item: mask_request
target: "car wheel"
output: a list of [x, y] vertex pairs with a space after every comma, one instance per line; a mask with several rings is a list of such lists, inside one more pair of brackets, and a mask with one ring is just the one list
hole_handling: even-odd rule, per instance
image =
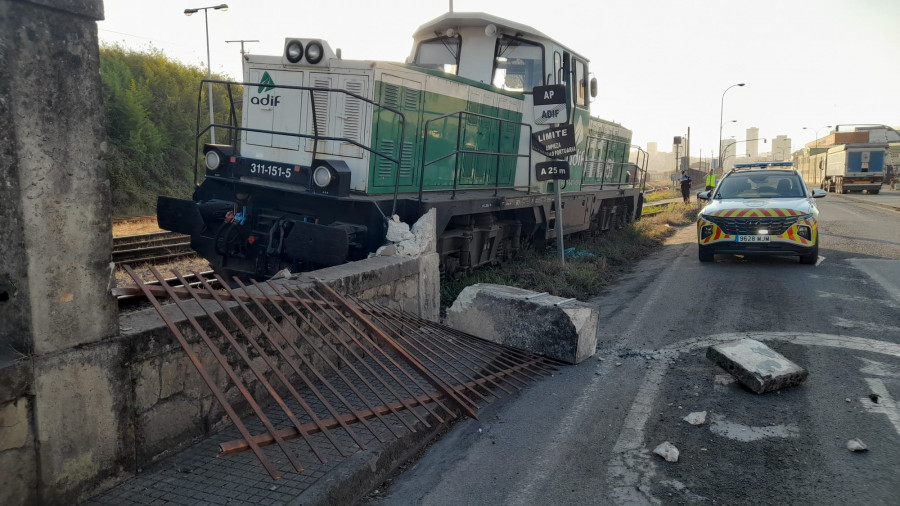
[[699, 252], [698, 256], [700, 262], [714, 262], [714, 253], [709, 246], [698, 246], [698, 252]]
[[809, 254], [800, 256], [800, 263], [807, 265], [813, 265], [817, 263], [818, 257], [818, 244], [816, 244], [813, 249]]

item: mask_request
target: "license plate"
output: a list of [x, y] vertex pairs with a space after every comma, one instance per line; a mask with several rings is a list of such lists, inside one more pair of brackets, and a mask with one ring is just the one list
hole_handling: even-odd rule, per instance
[[771, 236], [767, 235], [737, 235], [736, 238], [736, 242], [747, 243], [758, 243], [771, 242]]

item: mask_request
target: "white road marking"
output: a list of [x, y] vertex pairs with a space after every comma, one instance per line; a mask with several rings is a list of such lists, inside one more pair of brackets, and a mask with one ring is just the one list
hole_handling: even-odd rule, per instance
[[865, 364], [860, 370], [861, 373], [876, 376], [900, 378], [900, 366], [891, 365], [861, 357], [857, 357]]
[[821, 255], [819, 255], [817, 259], [817, 261], [815, 265], [818, 266], [822, 264], [825, 261], [826, 257]]
[[709, 428], [711, 432], [719, 436], [743, 442], [748, 442], [771, 438], [794, 438], [799, 437], [799, 426], [793, 423], [758, 427], [727, 421], [723, 415], [717, 414], [712, 414]]
[[[692, 339], [675, 343], [660, 350], [675, 354], [664, 360], [657, 360], [645, 376], [626, 418], [625, 423], [613, 448], [615, 455], [607, 466], [607, 472], [610, 482], [620, 484], [613, 491], [613, 499], [616, 504], [661, 504], [660, 500], [650, 494], [649, 487], [650, 480], [655, 474], [655, 467], [645, 446], [645, 427], [662, 386], [662, 380], [677, 355], [702, 349], [714, 344], [747, 338], [763, 341], [778, 341], [807, 346], [821, 346], [877, 353], [900, 358], [900, 345], [871, 339], [839, 335], [789, 332], [745, 332], [720, 334], [704, 338]], [[900, 416], [895, 410], [887, 414], [892, 423]]]
[[897, 260], [879, 259], [849, 259], [849, 263], [855, 268], [861, 271], [877, 282], [892, 297], [900, 303], [900, 264]]
[[867, 297], [855, 296], [839, 293], [824, 292], [820, 291], [818, 294], [820, 298], [833, 298], [857, 304], [877, 304], [886, 306], [893, 309], [900, 309], [900, 304], [894, 302], [890, 300], [875, 299]]
[[900, 408], [895, 401], [890, 395], [882, 380], [877, 378], [865, 378], [873, 393], [879, 396], [877, 404], [868, 397], [862, 397], [859, 399], [865, 409], [870, 412], [886, 415], [891, 424], [895, 427], [896, 432], [900, 435]]
[[833, 325], [843, 328], [852, 329], [863, 329], [878, 332], [897, 334], [900, 334], [900, 327], [887, 325], [883, 325], [871, 322], [850, 320], [839, 317], [833, 317]]

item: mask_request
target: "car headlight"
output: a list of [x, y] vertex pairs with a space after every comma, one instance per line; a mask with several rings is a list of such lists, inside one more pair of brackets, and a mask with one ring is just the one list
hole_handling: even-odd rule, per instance
[[215, 150], [213, 149], [208, 151], [205, 155], [205, 163], [208, 170], [213, 171], [217, 170], [220, 166], [222, 160], [220, 154]]
[[323, 166], [319, 166], [314, 170], [313, 177], [313, 182], [318, 186], [322, 188], [328, 187], [332, 180], [332, 176], [331, 172], [327, 167]]
[[312, 41], [308, 43], [306, 50], [306, 59], [308, 63], [313, 64], [317, 64], [322, 58], [324, 54], [324, 50], [322, 44], [317, 41]]
[[303, 55], [303, 47], [302, 43], [298, 40], [292, 40], [286, 45], [285, 55], [288, 60], [292, 63], [298, 63], [302, 59]]

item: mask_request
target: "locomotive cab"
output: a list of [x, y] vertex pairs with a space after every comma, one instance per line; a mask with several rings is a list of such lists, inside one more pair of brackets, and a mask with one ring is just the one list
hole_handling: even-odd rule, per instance
[[[407, 62], [420, 67], [440, 71], [490, 85], [505, 91], [529, 95], [535, 86], [554, 84], [568, 84], [574, 90], [569, 102], [573, 106], [589, 108], [588, 92], [592, 98], [597, 94], [596, 79], [588, 80], [588, 60], [533, 28], [483, 13], [448, 13], [424, 25], [415, 31], [413, 48]], [[574, 71], [574, 79], [569, 78]]]

